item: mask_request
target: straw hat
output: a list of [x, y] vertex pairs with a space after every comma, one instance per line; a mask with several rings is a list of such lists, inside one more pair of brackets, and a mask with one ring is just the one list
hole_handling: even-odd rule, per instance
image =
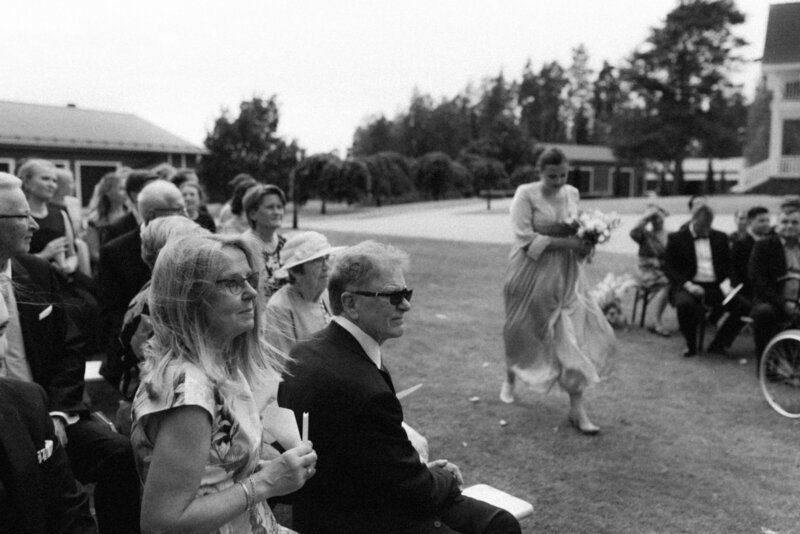
[[346, 248], [344, 247], [332, 247], [329, 243], [325, 236], [320, 233], [312, 231], [307, 231], [296, 234], [289, 238], [284, 245], [281, 251], [281, 256], [284, 261], [283, 266], [274, 274], [278, 277], [282, 278], [287, 277], [290, 269], [297, 266], [334, 253]]

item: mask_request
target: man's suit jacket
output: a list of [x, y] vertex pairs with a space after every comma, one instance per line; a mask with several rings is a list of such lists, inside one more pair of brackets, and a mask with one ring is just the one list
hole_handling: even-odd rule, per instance
[[110, 241], [131, 231], [139, 228], [139, 224], [133, 212], [129, 212], [106, 227], [104, 238], [106, 243], [110, 242]]
[[50, 401], [50, 411], [63, 411], [73, 416], [89, 411], [83, 400], [85, 385], [84, 381], [85, 361], [75, 346], [80, 339], [68, 339], [67, 318], [61, 298], [57, 275], [48, 262], [35, 256], [26, 254], [11, 259], [12, 265], [12, 279], [15, 284], [14, 290], [27, 361], [31, 370], [33, 381], [45, 388]]
[[770, 303], [779, 310], [784, 310], [784, 304], [782, 292], [782, 284], [778, 282], [778, 278], [785, 276], [787, 271], [786, 257], [783, 244], [777, 235], [772, 235], [756, 243], [751, 254], [748, 266], [748, 273], [753, 282], [754, 299], [758, 302]]
[[111, 313], [119, 316], [119, 324], [131, 300], [150, 278], [151, 274], [148, 267], [141, 258], [141, 242], [140, 229], [138, 228], [114, 239], [101, 247], [99, 265], [99, 284], [101, 289], [102, 305], [105, 314]]
[[448, 472], [439, 468], [428, 469], [421, 461], [402, 428], [403, 413], [388, 372], [378, 369], [365, 353], [356, 339], [337, 323], [333, 322], [308, 341], [299, 343], [291, 352], [294, 363], [281, 384], [279, 392], [279, 405], [293, 409], [299, 421], [303, 412], [309, 412], [309, 436], [318, 455], [317, 472], [295, 496], [293, 509], [294, 529], [305, 534], [338, 532], [359, 533], [424, 533], [436, 531], [437, 512], [459, 494], [456, 479]]
[[735, 240], [731, 248], [731, 286], [734, 287], [742, 283], [743, 285], [740, 295], [751, 299], [753, 294], [752, 281], [748, 272], [749, 261], [756, 240], [748, 233], [743, 236]]
[[[681, 288], [685, 282], [693, 280], [697, 270], [697, 259], [694, 246], [694, 238], [688, 227], [671, 234], [668, 239], [664, 268], [664, 272], [671, 282], [673, 290]], [[712, 262], [717, 284], [730, 276], [730, 253], [727, 234], [713, 229], [709, 233], [709, 238], [712, 257]]]
[[[74, 478], [65, 452], [55, 435], [52, 422], [47, 411], [47, 400], [43, 389], [35, 384], [0, 378], [0, 519], [0, 534], [13, 533], [34, 533], [41, 534], [64, 533], [96, 533], [94, 522], [90, 514], [88, 497]], [[48, 450], [47, 441], [52, 447], [49, 457], [41, 452]]]

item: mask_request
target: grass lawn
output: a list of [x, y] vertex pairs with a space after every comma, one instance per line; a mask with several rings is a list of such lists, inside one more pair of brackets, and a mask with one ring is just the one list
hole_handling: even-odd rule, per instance
[[[567, 425], [567, 396], [555, 390], [546, 396], [520, 390], [517, 404], [505, 405], [497, 398], [504, 371], [502, 338], [503, 313], [501, 292], [508, 247], [393, 237], [385, 239], [412, 254], [408, 284], [416, 290], [404, 337], [385, 344], [386, 361], [398, 390], [423, 382], [424, 387], [403, 401], [407, 421], [428, 437], [432, 458], [446, 458], [459, 464], [468, 484], [487, 483], [534, 503], [535, 514], [523, 522], [524, 533], [761, 533], [764, 528], [783, 534], [800, 533], [800, 421], [788, 420], [772, 412], [760, 395], [752, 361], [752, 338], [742, 334], [728, 357], [707, 356], [686, 360], [680, 356], [682, 344], [677, 334], [667, 340], [635, 328], [618, 332], [619, 352], [614, 375], [588, 393], [590, 412], [603, 431], [598, 437], [584, 437]], [[600, 250], [586, 271], [593, 284], [607, 273], [634, 272], [634, 258]], [[330, 232], [328, 236], [335, 244], [354, 244], [365, 237], [355, 234]]]

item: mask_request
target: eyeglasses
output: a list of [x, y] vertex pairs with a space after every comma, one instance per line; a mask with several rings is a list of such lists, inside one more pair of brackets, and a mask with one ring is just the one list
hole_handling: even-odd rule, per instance
[[22, 214], [0, 214], [0, 219], [26, 219], [33, 218], [32, 214], [29, 212], [30, 213]]
[[387, 297], [393, 306], [398, 306], [405, 300], [410, 302], [413, 293], [412, 289], [405, 288], [403, 289], [391, 292], [378, 292], [356, 291], [351, 291], [351, 293], [358, 295], [372, 297]]
[[239, 295], [244, 291], [246, 282], [253, 289], [257, 291], [260, 273], [254, 272], [243, 278], [234, 278], [218, 280], [214, 283], [223, 285], [228, 292], [234, 296]]

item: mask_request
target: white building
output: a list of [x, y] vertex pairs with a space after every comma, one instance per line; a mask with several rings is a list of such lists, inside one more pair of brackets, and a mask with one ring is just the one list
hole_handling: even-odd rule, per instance
[[773, 94], [771, 105], [771, 127], [768, 159], [744, 170], [741, 180], [735, 191], [751, 191], [783, 193], [800, 192], [800, 2], [770, 4], [762, 67], [762, 72], [765, 78], [767, 87]]

